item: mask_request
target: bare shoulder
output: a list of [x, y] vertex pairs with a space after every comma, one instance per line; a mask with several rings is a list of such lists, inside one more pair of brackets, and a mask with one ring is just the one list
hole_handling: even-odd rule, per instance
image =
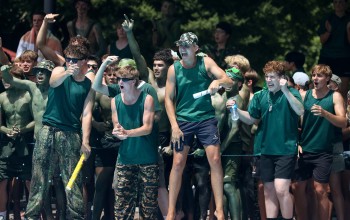
[[335, 91], [333, 94], [333, 101], [338, 101], [336, 102], [340, 101], [343, 102], [344, 100], [340, 92]]
[[60, 73], [65, 71], [65, 67], [59, 66], [58, 66], [54, 68], [52, 72], [52, 74], [55, 74]]

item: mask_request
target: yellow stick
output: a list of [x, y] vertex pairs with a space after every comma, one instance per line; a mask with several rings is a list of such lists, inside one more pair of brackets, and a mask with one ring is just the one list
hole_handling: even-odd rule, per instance
[[67, 190], [71, 190], [74, 183], [77, 177], [77, 176], [81, 169], [83, 164], [83, 162], [85, 158], [84, 154], [82, 154], [79, 161], [78, 162], [72, 174], [66, 187]]

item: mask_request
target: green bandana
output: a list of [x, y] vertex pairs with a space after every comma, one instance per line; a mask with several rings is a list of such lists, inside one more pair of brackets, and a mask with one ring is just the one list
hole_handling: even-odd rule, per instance
[[229, 69], [226, 69], [225, 71], [227, 76], [229, 76], [229, 77], [237, 80], [243, 82], [244, 80], [244, 79], [241, 72], [240, 71], [240, 70], [234, 67], [233, 67]]

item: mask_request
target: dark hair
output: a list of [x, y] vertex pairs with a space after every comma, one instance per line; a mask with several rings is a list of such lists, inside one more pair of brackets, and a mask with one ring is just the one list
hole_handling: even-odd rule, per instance
[[245, 71], [244, 77], [246, 82], [247, 81], [252, 80], [252, 84], [254, 87], [259, 80], [259, 76], [257, 72], [253, 69], [252, 68], [250, 69], [246, 72]]
[[302, 68], [305, 62], [305, 55], [303, 53], [295, 51], [294, 51], [287, 53], [285, 56], [285, 60], [288, 62], [294, 62], [294, 63], [297, 69], [298, 68]]
[[232, 28], [231, 25], [227, 22], [226, 22], [222, 21], [224, 22], [219, 22], [216, 26], [216, 28], [219, 28], [225, 31], [227, 35], [228, 33], [230, 36], [232, 32]]
[[70, 37], [69, 44], [70, 45], [80, 45], [86, 47], [89, 51], [90, 47], [90, 43], [88, 39], [82, 36], [78, 35], [76, 36], [75, 36], [71, 38]]
[[74, 0], [74, 6], [76, 6], [76, 4], [80, 1], [85, 3], [90, 7], [92, 7], [91, 1], [89, 0]]
[[101, 60], [98, 56], [94, 55], [89, 55], [87, 58], [87, 60], [91, 60], [95, 61], [98, 65], [99, 67], [101, 64]]
[[72, 55], [77, 58], [80, 59], [85, 59], [89, 56], [89, 52], [87, 48], [85, 46], [79, 45], [68, 45], [64, 51], [64, 55], [66, 56], [68, 55]]
[[174, 62], [171, 52], [171, 49], [167, 48], [156, 52], [153, 58], [153, 61], [158, 60], [164, 61], [168, 66], [172, 65]]
[[40, 15], [44, 17], [46, 16], [46, 13], [43, 11], [35, 11], [32, 13], [32, 17], [35, 15]]

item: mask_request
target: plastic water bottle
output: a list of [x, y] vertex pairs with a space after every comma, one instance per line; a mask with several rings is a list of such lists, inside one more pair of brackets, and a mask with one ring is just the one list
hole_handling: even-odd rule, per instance
[[239, 118], [239, 117], [237, 109], [237, 105], [235, 104], [231, 107], [230, 112], [231, 110], [231, 118], [233, 121], [237, 121]]

